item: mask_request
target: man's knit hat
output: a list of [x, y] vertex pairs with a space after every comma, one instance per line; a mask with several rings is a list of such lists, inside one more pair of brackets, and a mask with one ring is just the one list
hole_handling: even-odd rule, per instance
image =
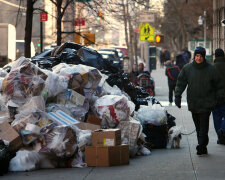
[[206, 51], [205, 48], [204, 48], [200, 46], [196, 47], [196, 48], [194, 52], [194, 60], [196, 55], [197, 54], [201, 54], [205, 60]]
[[224, 51], [220, 48], [219, 48], [215, 50], [215, 57], [224, 57], [225, 55], [224, 56]]

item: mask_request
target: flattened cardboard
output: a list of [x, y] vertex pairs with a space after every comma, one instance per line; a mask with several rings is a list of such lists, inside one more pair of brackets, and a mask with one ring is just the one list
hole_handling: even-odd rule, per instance
[[97, 125], [101, 125], [101, 121], [103, 121], [101, 119], [93, 115], [88, 115], [87, 122], [93, 124]]
[[100, 127], [99, 125], [96, 125], [88, 123], [81, 122], [77, 124], [78, 128], [82, 130], [90, 130], [94, 131], [101, 128]]
[[9, 142], [9, 146], [10, 150], [15, 151], [17, 151], [21, 146], [22, 148], [22, 140], [18, 133], [13, 128], [8, 122], [2, 122], [4, 123], [0, 123], [0, 139], [1, 139], [5, 140]]
[[85, 160], [88, 166], [92, 166], [94, 167], [99, 166], [106, 167], [104, 166], [109, 166], [124, 165], [129, 164], [129, 145], [120, 145], [118, 146], [103, 147], [87, 146], [85, 148]]
[[121, 130], [119, 129], [99, 129], [101, 130], [97, 130], [93, 132], [92, 133], [92, 146], [114, 146], [121, 145]]

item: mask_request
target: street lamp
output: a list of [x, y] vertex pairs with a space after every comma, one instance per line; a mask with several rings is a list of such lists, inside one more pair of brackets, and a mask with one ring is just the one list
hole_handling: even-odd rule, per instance
[[204, 48], [206, 48], [206, 11], [204, 11], [204, 16], [202, 17], [203, 16], [199, 16], [198, 23], [199, 25], [203, 25], [204, 22]]

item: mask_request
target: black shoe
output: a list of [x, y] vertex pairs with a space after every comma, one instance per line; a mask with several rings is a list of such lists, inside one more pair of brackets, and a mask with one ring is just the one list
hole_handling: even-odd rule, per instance
[[196, 148], [197, 152], [198, 157], [199, 156], [203, 156], [208, 154], [207, 148], [206, 147], [202, 147], [198, 145]]

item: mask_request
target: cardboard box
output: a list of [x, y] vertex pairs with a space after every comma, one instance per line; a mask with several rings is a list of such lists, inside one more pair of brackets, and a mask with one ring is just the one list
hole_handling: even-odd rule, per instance
[[92, 146], [114, 146], [121, 145], [121, 130], [119, 129], [102, 129], [94, 131], [92, 133]]
[[85, 160], [88, 166], [112, 166], [129, 164], [129, 146], [127, 145], [121, 145], [117, 146], [104, 147], [86, 146], [85, 149]]
[[93, 115], [88, 115], [87, 122], [88, 123], [94, 124], [97, 125], [101, 125], [101, 121], [103, 121], [101, 119]]
[[22, 140], [18, 133], [13, 128], [8, 122], [2, 122], [4, 123], [0, 123], [0, 139], [1, 139], [5, 140], [9, 142], [9, 146], [10, 150], [15, 151], [17, 151], [21, 146], [22, 148]]
[[140, 122], [135, 119], [131, 117], [129, 117], [129, 121], [120, 121], [120, 122], [117, 127], [118, 128], [121, 130], [121, 135], [122, 143], [124, 144], [128, 144], [129, 146], [130, 151], [130, 155], [132, 158], [136, 154], [138, 149], [137, 148], [137, 143], [140, 133], [140, 132], [142, 129]]
[[94, 131], [101, 128], [99, 125], [96, 125], [88, 123], [80, 122], [81, 123], [77, 124], [77, 127], [82, 130], [90, 130]]

